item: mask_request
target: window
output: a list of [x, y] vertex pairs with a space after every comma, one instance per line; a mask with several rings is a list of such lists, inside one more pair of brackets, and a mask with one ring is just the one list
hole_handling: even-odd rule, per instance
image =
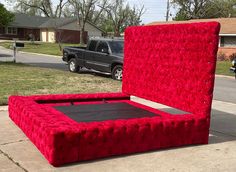
[[6, 34], [15, 35], [17, 35], [17, 28], [13, 27], [6, 27]]
[[108, 52], [108, 46], [106, 42], [102, 41], [100, 42], [99, 43], [99, 44], [97, 48], [97, 51], [100, 52], [104, 53]]
[[236, 47], [236, 37], [232, 36], [225, 36], [224, 39], [224, 47]]
[[95, 51], [96, 46], [97, 42], [98, 41], [92, 40], [91, 39], [89, 46], [89, 50], [91, 51]]
[[219, 37], [221, 38], [220, 41], [220, 47], [224, 47], [224, 41], [225, 43], [224, 38], [225, 37]]
[[113, 53], [123, 53], [124, 52], [123, 48], [124, 50], [124, 41], [111, 41], [109, 42], [111, 50]]

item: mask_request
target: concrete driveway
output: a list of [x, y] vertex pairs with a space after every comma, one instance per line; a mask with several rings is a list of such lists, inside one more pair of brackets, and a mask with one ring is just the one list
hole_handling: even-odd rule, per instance
[[[188, 171], [200, 171], [204, 172], [208, 171], [217, 172], [227, 171], [232, 172], [236, 172], [236, 113], [236, 104], [229, 103], [218, 101], [214, 101], [212, 114], [210, 136], [210, 141], [208, 145], [199, 145], [155, 151], [125, 156], [120, 156], [92, 161], [70, 164], [62, 167], [56, 168], [50, 165], [44, 158], [37, 149], [27, 138], [19, 128], [9, 119], [7, 110], [2, 107], [2, 111], [0, 111], [0, 171], [27, 171], [31, 172], [42, 171], [52, 172], [59, 171], [66, 171], [71, 172], [75, 171], [86, 172], [94, 172], [92, 171], [101, 172], [145, 172], [143, 171], [151, 172], [162, 171], [160, 172], [175, 171], [183, 172]], [[143, 102], [157, 108], [154, 103], [145, 102], [141, 99], [134, 99], [134, 101]]]

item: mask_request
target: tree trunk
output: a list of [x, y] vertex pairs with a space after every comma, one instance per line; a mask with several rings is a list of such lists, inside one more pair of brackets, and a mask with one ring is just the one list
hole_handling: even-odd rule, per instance
[[115, 28], [114, 31], [114, 36], [116, 37], [120, 37], [120, 33], [119, 28]]
[[84, 30], [85, 30], [84, 27], [84, 25], [81, 29], [80, 34], [80, 44], [83, 45], [84, 45], [84, 38], [83, 40]]

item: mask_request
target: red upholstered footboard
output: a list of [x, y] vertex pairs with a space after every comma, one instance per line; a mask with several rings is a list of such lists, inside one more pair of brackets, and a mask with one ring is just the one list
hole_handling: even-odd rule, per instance
[[[29, 96], [11, 96], [9, 99], [9, 111], [10, 117], [22, 130], [36, 146], [52, 165], [57, 166], [67, 163], [125, 154], [178, 146], [193, 144], [201, 144], [208, 143], [208, 138], [210, 122], [210, 115], [214, 83], [214, 76], [216, 60], [216, 55], [218, 44], [219, 24], [215, 22], [201, 23], [171, 25], [132, 27], [128, 29], [125, 34], [125, 54], [123, 80], [122, 87], [123, 93], [85, 94]], [[55, 106], [74, 106], [84, 104], [100, 104], [103, 103], [125, 103], [131, 105], [136, 108], [143, 109], [139, 112], [147, 113], [155, 116], [145, 117], [88, 122], [78, 122], [74, 120], [55, 108]], [[174, 115], [130, 101], [130, 94], [180, 109], [190, 113], [184, 114]], [[73, 111], [72, 115], [77, 115]], [[124, 112], [128, 113], [125, 108]]]

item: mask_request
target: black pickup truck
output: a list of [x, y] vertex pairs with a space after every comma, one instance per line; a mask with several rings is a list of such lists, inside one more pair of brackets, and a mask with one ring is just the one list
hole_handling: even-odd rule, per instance
[[82, 69], [80, 68], [85, 68], [106, 73], [111, 73], [112, 78], [116, 80], [122, 80], [123, 63], [124, 51], [123, 53], [124, 45], [124, 40], [118, 39], [110, 39], [100, 38], [98, 39], [91, 39], [89, 42], [87, 47], [65, 47], [63, 50], [63, 55], [62, 60], [68, 63], [68, 65], [69, 71], [74, 72], [78, 72]]

